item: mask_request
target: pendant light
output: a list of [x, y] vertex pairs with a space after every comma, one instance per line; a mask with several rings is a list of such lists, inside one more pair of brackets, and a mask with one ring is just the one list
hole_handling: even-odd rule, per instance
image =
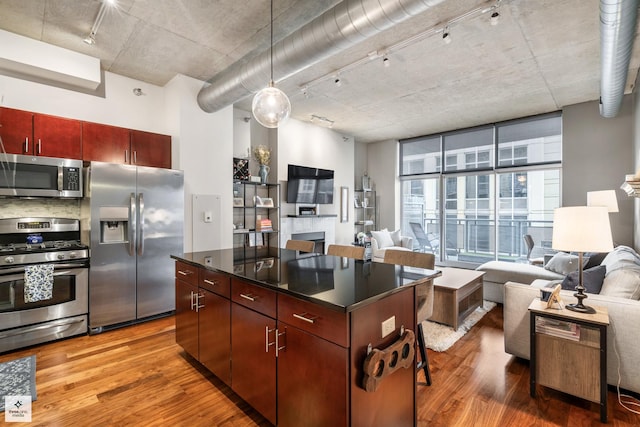
[[261, 90], [254, 96], [252, 104], [252, 112], [257, 121], [262, 125], [268, 128], [276, 128], [285, 121], [287, 120], [291, 112], [291, 105], [286, 93], [275, 87], [273, 79], [273, 0], [271, 0], [271, 20], [270, 27], [271, 35], [270, 58], [270, 79], [269, 86]]

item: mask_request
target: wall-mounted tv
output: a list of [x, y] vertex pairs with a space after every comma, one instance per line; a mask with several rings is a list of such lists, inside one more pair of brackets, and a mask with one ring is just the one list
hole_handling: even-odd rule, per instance
[[288, 164], [287, 203], [314, 204], [333, 204], [334, 171], [330, 170]]

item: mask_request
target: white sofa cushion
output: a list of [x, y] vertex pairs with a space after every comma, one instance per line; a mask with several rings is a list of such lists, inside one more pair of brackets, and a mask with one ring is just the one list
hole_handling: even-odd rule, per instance
[[546, 269], [542, 267], [528, 264], [502, 261], [491, 261], [480, 265], [476, 270], [483, 271], [487, 274], [483, 277], [484, 282], [504, 283], [511, 281], [529, 284], [536, 279], [555, 280], [562, 280], [565, 276]]
[[393, 240], [389, 231], [385, 229], [378, 231], [371, 231], [372, 236], [376, 241], [379, 249], [395, 246]]

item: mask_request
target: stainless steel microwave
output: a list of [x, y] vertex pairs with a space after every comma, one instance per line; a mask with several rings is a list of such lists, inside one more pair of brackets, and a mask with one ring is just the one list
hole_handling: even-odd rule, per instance
[[71, 198], [82, 198], [83, 194], [82, 160], [43, 157], [0, 153], [0, 196], [34, 197]]

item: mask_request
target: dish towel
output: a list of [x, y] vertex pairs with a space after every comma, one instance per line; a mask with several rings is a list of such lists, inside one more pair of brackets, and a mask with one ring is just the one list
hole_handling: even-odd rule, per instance
[[53, 287], [54, 281], [53, 274], [54, 268], [53, 264], [38, 264], [25, 267], [24, 286], [24, 303], [31, 303], [51, 299], [53, 296]]

